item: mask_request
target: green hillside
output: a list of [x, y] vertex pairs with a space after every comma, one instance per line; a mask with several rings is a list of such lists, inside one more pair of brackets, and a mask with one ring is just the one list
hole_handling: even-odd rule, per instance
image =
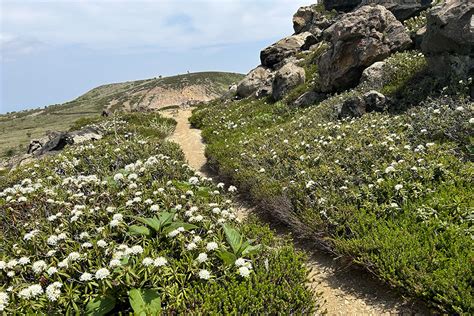
[[[131, 110], [148, 108], [144, 101], [144, 96], [151, 98], [155, 95], [147, 92], [153, 89], [160, 88], [179, 92], [183, 89], [190, 86], [199, 86], [201, 91], [205, 91], [206, 97], [215, 98], [228, 90], [229, 85], [240, 80], [242, 75], [233, 73], [213, 72], [201, 72], [162, 78], [157, 78], [104, 85], [93, 89], [74, 100], [61, 104], [48, 106], [43, 109], [37, 109], [0, 115], [0, 132], [2, 136], [0, 140], [0, 158], [20, 153], [25, 153], [30, 140], [44, 136], [49, 131], [68, 130], [74, 122], [81, 118], [90, 118], [97, 117], [106, 108], [113, 110], [127, 109]], [[176, 104], [168, 104], [165, 101], [164, 106], [170, 106]], [[190, 95], [190, 101], [194, 97]]]

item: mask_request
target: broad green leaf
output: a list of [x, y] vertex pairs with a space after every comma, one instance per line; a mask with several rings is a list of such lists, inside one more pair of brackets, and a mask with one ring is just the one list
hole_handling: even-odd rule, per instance
[[160, 222], [157, 217], [149, 218], [136, 217], [137, 220], [149, 226], [155, 230], [155, 231], [159, 232], [161, 228]]
[[158, 219], [161, 227], [163, 227], [171, 223], [172, 223], [175, 213], [171, 212], [163, 212], [159, 214], [159, 218]]
[[129, 228], [129, 233], [132, 235], [141, 235], [150, 236], [151, 233], [149, 229], [146, 227], [145, 226], [131, 225]]
[[233, 265], [237, 259], [236, 255], [230, 252], [225, 250], [222, 250], [218, 252], [218, 256], [223, 260], [224, 264], [229, 265]]
[[250, 245], [243, 249], [242, 254], [244, 256], [250, 256], [255, 254], [259, 252], [262, 247], [262, 245], [261, 244], [253, 246], [251, 245]]
[[105, 315], [109, 312], [112, 311], [115, 306], [116, 302], [116, 298], [109, 296], [105, 296], [107, 297], [100, 297], [96, 298], [88, 303], [86, 306], [86, 315], [98, 316]]
[[223, 227], [227, 242], [228, 242], [232, 249], [234, 253], [234, 254], [238, 254], [243, 242], [242, 237], [239, 232], [235, 229], [226, 224]]
[[129, 301], [135, 315], [156, 315], [160, 314], [161, 310], [161, 300], [160, 296], [157, 291], [150, 289], [133, 289], [129, 291]]

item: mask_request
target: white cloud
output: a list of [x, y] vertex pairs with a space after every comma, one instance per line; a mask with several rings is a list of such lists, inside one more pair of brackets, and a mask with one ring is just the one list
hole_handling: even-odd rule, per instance
[[22, 39], [32, 39], [50, 45], [84, 45], [90, 49], [121, 50], [140, 49], [146, 47], [156, 49], [184, 49], [233, 44], [273, 39], [291, 34], [291, 16], [299, 6], [311, 4], [316, 1], [305, 0], [178, 0], [134, 1], [130, 0], [114, 1], [109, 0], [43, 1], [24, 0], [20, 1], [3, 0], [1, 14], [3, 31]]

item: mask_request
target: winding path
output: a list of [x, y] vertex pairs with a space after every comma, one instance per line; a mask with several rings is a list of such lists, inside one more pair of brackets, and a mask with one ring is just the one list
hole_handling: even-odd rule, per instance
[[[319, 301], [323, 298], [322, 309], [326, 309], [328, 315], [425, 315], [430, 313], [422, 303], [407, 300], [363, 270], [354, 267], [346, 262], [345, 264], [326, 254], [314, 250], [307, 246], [297, 245], [312, 255], [306, 264], [310, 270], [309, 284], [315, 293], [321, 293], [315, 298]], [[190, 166], [202, 175], [209, 177], [210, 175], [205, 168], [206, 158], [204, 154], [205, 146], [202, 139], [200, 130], [192, 128], [188, 120], [191, 115], [192, 109], [181, 109], [162, 112], [164, 116], [177, 120], [177, 124], [174, 134], [168, 138], [180, 145]], [[253, 210], [241, 205], [238, 212], [242, 218]]]

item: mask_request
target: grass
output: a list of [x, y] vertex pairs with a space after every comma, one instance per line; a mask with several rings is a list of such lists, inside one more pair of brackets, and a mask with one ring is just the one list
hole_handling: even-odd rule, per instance
[[18, 168], [0, 181], [0, 312], [28, 314], [103, 314], [107, 313], [166, 314], [188, 313], [195, 314], [267, 314], [287, 313], [303, 314], [315, 312], [318, 306], [306, 285], [307, 271], [303, 264], [305, 257], [295, 250], [288, 241], [276, 237], [270, 229], [252, 218], [242, 222], [236, 219], [232, 200], [234, 188], [228, 184], [217, 186], [207, 179], [196, 176], [184, 162], [184, 155], [176, 144], [163, 140], [174, 129], [175, 121], [152, 114], [135, 113], [107, 119], [99, 123], [108, 131], [102, 140], [77, 146], [68, 147], [59, 155], [47, 157]]
[[[424, 57], [416, 52], [405, 52], [390, 57], [382, 90], [400, 104], [389, 113], [369, 113], [358, 119], [337, 120], [337, 107], [351, 95], [363, 93], [372, 87], [361, 87], [329, 98], [307, 109], [293, 109], [282, 102], [272, 103], [267, 100], [245, 100], [229, 103], [215, 103], [196, 109], [191, 119], [194, 126], [201, 128], [207, 144], [206, 154], [211, 165], [222, 176], [246, 191], [253, 201], [277, 220], [286, 223], [299, 237], [311, 239], [322, 248], [347, 257], [376, 274], [379, 278], [409, 294], [423, 299], [445, 313], [471, 314], [474, 310], [472, 291], [473, 262], [472, 183], [474, 168], [472, 161], [472, 130], [473, 105], [466, 97], [465, 87], [452, 83], [443, 90], [441, 85], [428, 86], [429, 79], [424, 74]], [[409, 90], [424, 91], [416, 96]]]

